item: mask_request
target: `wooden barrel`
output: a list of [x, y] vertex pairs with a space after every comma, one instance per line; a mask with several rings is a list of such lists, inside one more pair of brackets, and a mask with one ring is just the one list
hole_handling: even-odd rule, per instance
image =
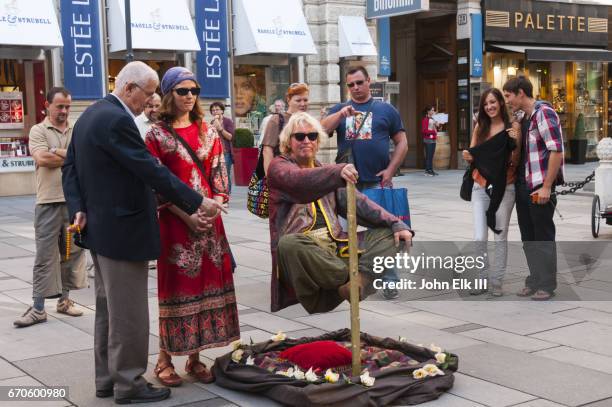
[[433, 166], [435, 170], [449, 169], [450, 165], [450, 142], [448, 134], [445, 132], [437, 132], [436, 148], [433, 161]]

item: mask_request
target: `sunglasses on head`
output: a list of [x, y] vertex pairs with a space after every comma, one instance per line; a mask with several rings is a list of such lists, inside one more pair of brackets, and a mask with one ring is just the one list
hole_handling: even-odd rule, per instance
[[200, 93], [201, 89], [198, 87], [194, 87], [190, 88], [175, 88], [174, 91], [180, 96], [185, 96], [189, 93], [190, 93], [194, 96], [198, 96]]
[[304, 133], [301, 132], [297, 133], [293, 133], [292, 135], [296, 140], [296, 141], [300, 142], [304, 141], [307, 136], [309, 140], [313, 142], [317, 140], [318, 137], [318, 133], [316, 132]]
[[355, 85], [360, 86], [364, 84], [366, 82], [363, 80], [358, 80], [354, 82], [350, 82], [346, 84], [348, 88], [353, 88]]
[[289, 88], [291, 88], [299, 86], [307, 86], [307, 84], [305, 83], [301, 83], [297, 82], [295, 83], [291, 83], [289, 86]]

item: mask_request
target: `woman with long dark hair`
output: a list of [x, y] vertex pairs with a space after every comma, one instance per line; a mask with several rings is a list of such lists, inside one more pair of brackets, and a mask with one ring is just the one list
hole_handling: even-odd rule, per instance
[[[472, 194], [472, 202], [474, 225], [474, 238], [480, 251], [486, 253], [489, 227], [494, 231], [495, 245], [495, 258], [492, 266], [482, 270], [480, 278], [487, 278], [492, 296], [503, 296], [502, 284], [507, 262], [507, 240], [509, 223], [515, 200], [514, 183], [517, 175], [516, 171], [520, 155], [520, 128], [517, 123], [512, 123], [502, 94], [496, 87], [484, 91], [480, 99], [477, 123], [473, 132], [469, 150], [463, 150], [463, 157], [473, 168], [472, 176], [474, 183]], [[479, 295], [488, 290], [473, 290], [470, 294]]]
[[[212, 373], [199, 359], [199, 352], [204, 349], [223, 346], [239, 338], [238, 314], [233, 282], [230, 249], [221, 218], [209, 218], [202, 222], [202, 215], [195, 214], [190, 216], [173, 206], [159, 210], [161, 242], [161, 255], [158, 261], [159, 338], [160, 351], [155, 373], [162, 384], [169, 386], [179, 386], [183, 381], [176, 373], [172, 364], [172, 355], [188, 355], [185, 371], [204, 384], [214, 381]], [[193, 190], [222, 204], [228, 201], [228, 180], [221, 142], [217, 132], [203, 121], [203, 113], [198, 103], [200, 88], [193, 73], [182, 67], [174, 67], [167, 71], [160, 84], [163, 96], [159, 122], [152, 127], [145, 138], [148, 150]]]

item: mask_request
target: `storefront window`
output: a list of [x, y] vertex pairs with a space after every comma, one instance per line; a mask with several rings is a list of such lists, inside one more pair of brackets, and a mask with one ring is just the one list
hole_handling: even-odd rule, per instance
[[23, 63], [20, 63], [15, 60], [0, 60], [0, 158], [28, 156], [27, 141], [27, 136], [25, 133], [25, 119], [26, 111], [24, 101], [25, 84]]
[[[606, 137], [612, 127], [612, 123], [608, 121], [609, 97], [608, 90], [612, 85], [612, 81], [608, 80], [608, 64], [599, 62], [530, 62], [525, 65], [523, 54], [509, 53], [487, 53], [485, 57], [486, 66], [485, 83], [500, 89], [507, 80], [516, 75], [524, 75], [528, 76], [533, 85], [533, 92], [535, 99], [549, 101], [559, 116], [565, 143], [566, 158], [571, 159], [567, 141], [584, 137], [576, 132], [577, 122], [581, 121], [578, 128], [584, 128], [584, 136], [587, 141], [586, 159], [596, 159], [596, 146], [601, 138]], [[477, 108], [477, 101], [474, 97], [473, 108]]]
[[491, 83], [494, 88], [502, 89], [504, 83], [510, 78], [519, 75], [524, 75], [525, 73], [524, 55], [517, 53], [487, 53], [485, 57], [485, 63], [487, 68], [486, 77], [487, 82]]
[[580, 62], [575, 64], [574, 78], [575, 102], [574, 123], [582, 113], [584, 119], [584, 125], [587, 142], [587, 159], [596, 159], [595, 149], [598, 142], [604, 135], [604, 90], [603, 86], [604, 82], [604, 63], [588, 63]]
[[[175, 66], [182, 66], [182, 63], [172, 60], [141, 60], [157, 72], [159, 78], [161, 79], [167, 70]], [[123, 67], [128, 63], [124, 59], [109, 59], [109, 92], [113, 92], [115, 85], [115, 78]]]
[[259, 133], [261, 122], [268, 113], [266, 107], [270, 105], [277, 99], [284, 99], [284, 95], [289, 85], [289, 67], [283, 66], [237, 65], [234, 71], [234, 107], [237, 124], [238, 127], [251, 129], [254, 133]]

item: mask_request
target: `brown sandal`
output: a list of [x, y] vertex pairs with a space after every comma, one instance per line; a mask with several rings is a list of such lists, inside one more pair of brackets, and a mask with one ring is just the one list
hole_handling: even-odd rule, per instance
[[[211, 371], [207, 368], [205, 364], [198, 360], [196, 361], [192, 361], [189, 358], [186, 363], [185, 370], [188, 374], [197, 379], [199, 382], [207, 384], [215, 381], [215, 378]], [[203, 368], [203, 370], [198, 372], [195, 369], [197, 365], [201, 365]]]
[[[171, 363], [163, 363], [161, 364], [158, 362], [154, 370], [155, 375], [162, 385], [169, 387], [176, 387], [182, 385], [182, 380], [180, 376], [174, 371], [174, 365]], [[171, 374], [165, 377], [160, 377], [161, 373], [167, 369], [170, 368], [173, 370]]]

